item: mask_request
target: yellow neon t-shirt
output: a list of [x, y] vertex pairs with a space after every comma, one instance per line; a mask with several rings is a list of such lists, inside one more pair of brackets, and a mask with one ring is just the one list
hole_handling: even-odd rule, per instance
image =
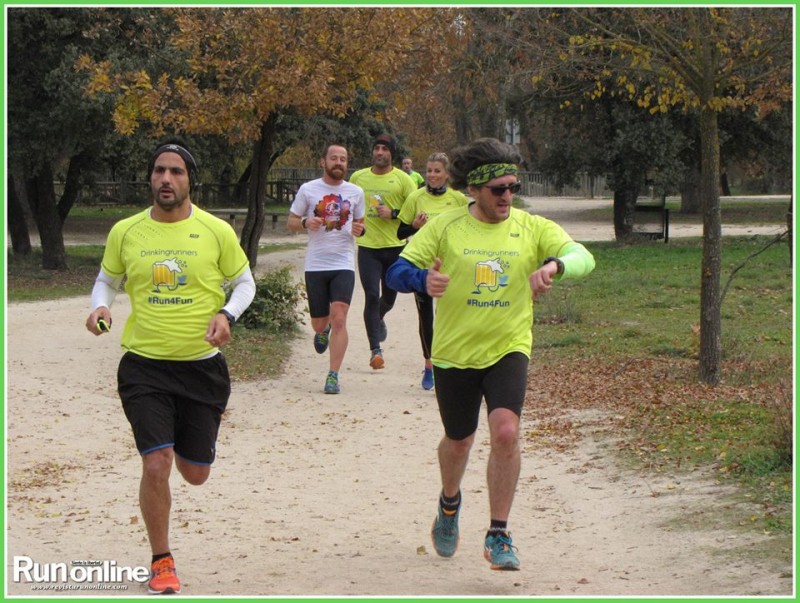
[[463, 207], [467, 205], [468, 201], [466, 197], [462, 192], [449, 188], [441, 195], [434, 195], [428, 192], [426, 188], [420, 188], [410, 194], [402, 206], [398, 219], [405, 224], [412, 224], [416, 215], [422, 212], [427, 214], [429, 220], [438, 215], [459, 207]]
[[520, 352], [530, 357], [532, 342], [533, 305], [529, 277], [548, 256], [558, 256], [561, 250], [573, 240], [556, 222], [512, 208], [509, 218], [498, 224], [488, 224], [475, 219], [466, 206], [440, 215], [417, 232], [400, 255], [421, 269], [429, 268], [437, 257], [442, 259], [441, 272], [450, 276], [449, 285], [443, 296], [436, 299], [432, 359], [435, 365], [446, 368], [486, 368], [511, 352]]
[[125, 289], [131, 300], [131, 314], [125, 325], [121, 339], [122, 347], [144, 357], [171, 360], [193, 360], [207, 355], [215, 349], [203, 339], [210, 320], [224, 304], [225, 296], [222, 286], [226, 280], [234, 280], [244, 272], [248, 265], [248, 260], [229, 224], [194, 206], [191, 217], [175, 223], [158, 222], [151, 218], [149, 209], [116, 223], [109, 233], [102, 262], [102, 270], [116, 279], [126, 275]]
[[400, 210], [406, 198], [417, 189], [416, 185], [407, 174], [395, 166], [390, 173], [380, 175], [374, 174], [370, 168], [365, 168], [357, 171], [350, 177], [350, 182], [360, 187], [364, 192], [366, 205], [365, 222], [366, 231], [364, 235], [356, 239], [357, 245], [369, 248], [382, 248], [403, 246], [406, 242], [397, 239], [398, 219], [385, 219], [378, 217], [376, 208], [380, 205], [384, 205], [392, 209]]

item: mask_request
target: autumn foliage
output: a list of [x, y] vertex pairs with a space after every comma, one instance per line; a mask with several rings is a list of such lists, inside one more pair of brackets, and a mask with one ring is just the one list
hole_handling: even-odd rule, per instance
[[96, 60], [84, 54], [77, 66], [91, 73], [90, 92], [117, 94], [114, 122], [119, 133], [132, 133], [142, 122], [154, 125], [156, 133], [168, 131], [223, 135], [232, 143], [258, 140], [261, 125], [273, 114], [289, 111], [309, 116], [319, 112], [342, 117], [352, 108], [358, 89], [373, 90], [379, 82], [391, 81], [407, 70], [410, 61], [416, 66], [414, 85], [424, 85], [426, 74], [421, 57], [438, 51], [445, 41], [437, 29], [442, 9], [390, 9], [335, 7], [259, 8], [164, 8], [166, 18], [174, 21], [175, 33], [164, 38], [162, 53], [175, 56], [174, 71], [151, 74], [143, 70], [120, 70], [109, 60]]

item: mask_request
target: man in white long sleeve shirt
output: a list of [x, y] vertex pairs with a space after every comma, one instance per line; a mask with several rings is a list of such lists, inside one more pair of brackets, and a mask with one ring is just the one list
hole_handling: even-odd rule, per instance
[[[125, 350], [118, 369], [118, 391], [144, 464], [138, 498], [153, 554], [149, 590], [152, 594], [179, 593], [181, 589], [169, 543], [169, 519], [171, 500], [169, 477], [173, 463], [187, 482], [197, 486], [207, 481], [214, 458], [219, 425], [230, 394], [230, 381], [226, 361], [219, 349], [231, 339], [231, 327], [250, 304], [255, 294], [255, 284], [246, 257], [231, 226], [192, 204], [190, 195], [197, 176], [197, 165], [183, 140], [172, 139], [156, 147], [148, 166], [148, 177], [154, 201], [151, 207], [114, 225], [109, 234], [101, 266], [91, 297], [92, 309], [85, 326], [96, 336], [108, 331], [112, 324], [111, 307], [122, 279], [131, 302], [131, 314], [124, 327], [120, 343]], [[227, 280], [234, 287], [227, 304], [222, 286]]]

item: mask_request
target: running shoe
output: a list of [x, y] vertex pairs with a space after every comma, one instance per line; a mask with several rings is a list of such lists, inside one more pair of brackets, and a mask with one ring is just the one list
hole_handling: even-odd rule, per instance
[[181, 590], [181, 585], [176, 572], [174, 560], [171, 555], [153, 562], [151, 566], [151, 577], [148, 584], [148, 592], [151, 594], [180, 594]]
[[455, 553], [457, 549], [459, 541], [459, 532], [458, 521], [460, 513], [460, 505], [456, 511], [451, 513], [444, 510], [439, 503], [437, 516], [433, 523], [431, 533], [434, 548], [438, 555], [445, 557], [452, 557]]
[[381, 319], [379, 326], [379, 342], [383, 342], [387, 339], [388, 335], [388, 331], [387, 326], [384, 319]]
[[329, 371], [326, 380], [324, 387], [324, 393], [329, 394], [336, 394], [340, 393], [340, 387], [338, 381], [338, 374], [334, 371]]
[[433, 372], [432, 368], [425, 368], [424, 370], [423, 377], [421, 382], [422, 388], [426, 390], [430, 390], [434, 388], [434, 379]]
[[516, 548], [512, 544], [511, 534], [505, 530], [488, 534], [485, 540], [484, 549], [484, 556], [486, 560], [490, 562], [491, 569], [496, 570], [518, 570], [520, 562], [516, 554]]
[[370, 362], [369, 363], [372, 369], [376, 370], [384, 368], [385, 363], [382, 355], [383, 349], [377, 348], [372, 350]]
[[322, 333], [316, 333], [314, 337], [314, 348], [318, 354], [323, 354], [327, 350], [329, 343], [329, 335], [331, 327], [330, 323]]

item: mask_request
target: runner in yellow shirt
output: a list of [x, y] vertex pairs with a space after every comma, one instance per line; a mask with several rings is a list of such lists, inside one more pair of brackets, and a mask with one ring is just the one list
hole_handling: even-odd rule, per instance
[[[231, 339], [231, 327], [249, 305], [256, 291], [247, 258], [229, 224], [194, 206], [189, 196], [197, 179], [197, 165], [183, 140], [171, 139], [155, 148], [146, 171], [154, 201], [151, 207], [114, 225], [109, 233], [100, 270], [91, 295], [92, 309], [85, 326], [95, 336], [108, 332], [112, 325], [111, 307], [124, 276], [132, 310], [120, 338], [125, 352], [118, 367], [118, 391], [143, 463], [138, 499], [152, 552], [151, 575], [148, 585], [150, 594], [178, 594], [181, 589], [169, 543], [169, 520], [171, 501], [169, 478], [173, 463], [187, 483], [202, 485], [210, 475], [221, 418], [229, 398], [231, 386], [227, 365], [219, 349]], [[223, 285], [228, 280], [234, 287], [230, 298], [226, 303]]]
[[461, 484], [478, 424], [482, 399], [486, 399], [491, 446], [487, 471], [491, 523], [484, 540], [484, 555], [493, 570], [517, 570], [520, 563], [507, 526], [520, 469], [519, 424], [525, 396], [532, 339], [533, 300], [546, 292], [560, 279], [584, 277], [594, 269], [594, 259], [584, 246], [573, 241], [558, 224], [512, 207], [513, 196], [520, 191], [517, 164], [522, 160], [515, 147], [486, 137], [454, 151], [450, 178], [455, 188], [466, 188], [473, 200], [468, 207], [441, 214], [414, 235], [396, 263], [389, 269], [388, 284], [400, 292], [426, 292], [437, 299], [432, 350], [436, 395], [445, 432], [438, 449], [442, 486], [437, 515], [431, 531], [435, 551], [446, 558], [455, 554], [459, 539], [458, 519], [461, 507]]
[[[440, 214], [450, 210], [467, 205], [467, 199], [463, 193], [448, 187], [449, 169], [450, 162], [446, 153], [439, 152], [429, 155], [426, 164], [426, 186], [413, 192], [406, 200], [399, 215], [398, 237], [402, 239], [412, 236], [430, 220]], [[433, 333], [433, 300], [427, 293], [414, 291], [414, 296], [418, 314], [419, 331], [424, 360], [423, 376], [421, 384], [424, 389], [429, 390], [435, 386], [431, 358], [431, 352]]]
[[407, 173], [411, 178], [417, 186], [418, 188], [422, 188], [425, 184], [425, 178], [418, 172], [413, 169], [413, 159], [410, 157], [404, 157], [402, 161], [402, 167], [403, 171]]
[[393, 307], [398, 293], [386, 285], [385, 278], [386, 271], [397, 258], [406, 241], [397, 238], [398, 215], [405, 200], [417, 187], [406, 173], [392, 165], [392, 158], [397, 155], [396, 143], [391, 136], [383, 134], [376, 137], [373, 144], [371, 167], [356, 171], [349, 180], [364, 191], [366, 206], [364, 235], [357, 239], [358, 251], [357, 260], [360, 281], [365, 295], [364, 320], [371, 353], [369, 365], [375, 370], [384, 368], [385, 364], [381, 343], [387, 339], [387, 329], [384, 317]]

